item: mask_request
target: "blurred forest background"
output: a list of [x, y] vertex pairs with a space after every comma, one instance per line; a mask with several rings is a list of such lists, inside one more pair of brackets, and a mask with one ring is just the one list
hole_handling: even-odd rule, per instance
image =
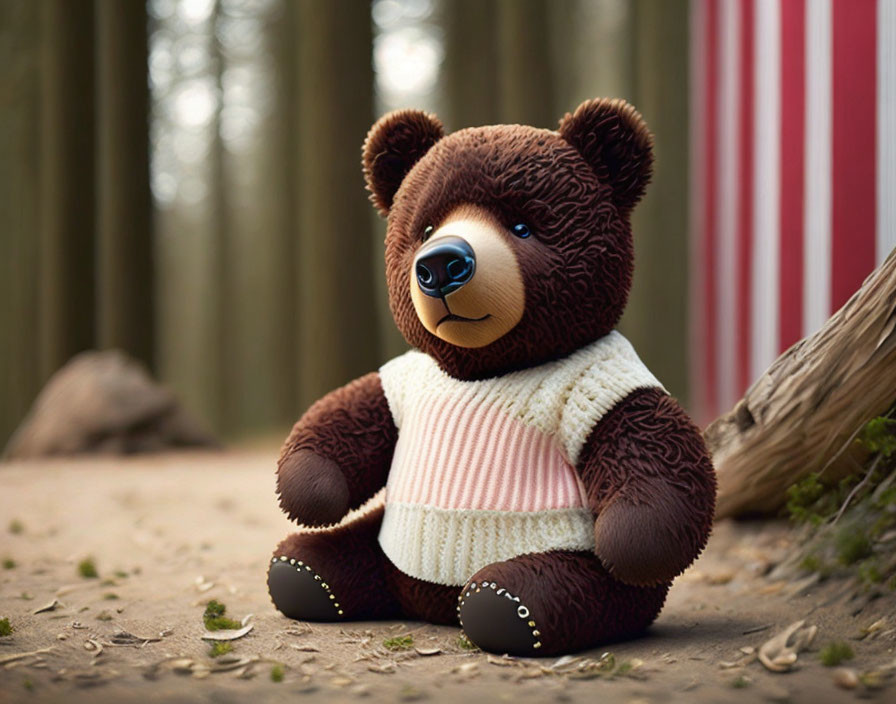
[[313, 400], [406, 349], [389, 316], [382, 274], [384, 226], [368, 203], [359, 165], [361, 142], [374, 119], [386, 110], [410, 106], [436, 111], [450, 130], [495, 122], [518, 122], [553, 128], [562, 115], [590, 96], [622, 96], [637, 106], [656, 135], [657, 168], [648, 196], [635, 213], [637, 279], [622, 329], [667, 388], [688, 405], [687, 293], [688, 267], [688, 4], [687, 0], [243, 0], [1, 0], [0, 19], [0, 447], [6, 441], [49, 376], [81, 349], [121, 348], [141, 361], [225, 438], [282, 433]]

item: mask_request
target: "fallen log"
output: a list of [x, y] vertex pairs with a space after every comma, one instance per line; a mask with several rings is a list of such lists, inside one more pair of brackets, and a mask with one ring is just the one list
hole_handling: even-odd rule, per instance
[[733, 409], [710, 424], [703, 435], [713, 456], [719, 483], [716, 518], [777, 511], [786, 501], [786, 488], [812, 472], [843, 473], [843, 465], [856, 462], [850, 459], [856, 434], [871, 419], [886, 412], [896, 399], [896, 250], [865, 281], [860, 289], [814, 334], [790, 347], [750, 388]]

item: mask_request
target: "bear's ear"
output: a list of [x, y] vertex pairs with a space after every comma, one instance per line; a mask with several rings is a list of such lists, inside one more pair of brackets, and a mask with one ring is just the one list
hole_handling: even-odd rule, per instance
[[364, 176], [374, 205], [383, 216], [387, 216], [394, 197], [404, 178], [414, 165], [444, 134], [442, 124], [436, 116], [416, 110], [399, 110], [384, 115], [371, 128], [364, 143], [362, 160]]
[[572, 115], [568, 113], [560, 120], [559, 133], [570, 144], [577, 149], [596, 173], [600, 181], [611, 185], [614, 203], [620, 211], [627, 214], [637, 203], [643, 195], [652, 173], [653, 155], [652, 151], [653, 139], [641, 115], [626, 101], [619, 99], [594, 99], [582, 103]]

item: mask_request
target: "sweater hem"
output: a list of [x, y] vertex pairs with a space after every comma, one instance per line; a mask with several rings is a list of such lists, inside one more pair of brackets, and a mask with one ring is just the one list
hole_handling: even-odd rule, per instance
[[551, 509], [530, 512], [469, 509], [445, 509], [419, 504], [388, 502], [378, 540], [385, 554], [396, 567], [407, 575], [429, 582], [449, 586], [462, 586], [479, 570], [491, 563], [507, 560], [520, 555], [555, 550], [594, 551], [594, 517], [589, 509], [582, 507]]

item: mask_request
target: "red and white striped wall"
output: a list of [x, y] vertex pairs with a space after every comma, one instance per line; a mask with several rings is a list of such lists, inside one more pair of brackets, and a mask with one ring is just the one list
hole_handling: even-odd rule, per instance
[[691, 0], [691, 215], [692, 219], [691, 368], [695, 416], [705, 421], [730, 407], [781, 352], [817, 328], [848, 299], [874, 267], [896, 246], [896, 0]]

